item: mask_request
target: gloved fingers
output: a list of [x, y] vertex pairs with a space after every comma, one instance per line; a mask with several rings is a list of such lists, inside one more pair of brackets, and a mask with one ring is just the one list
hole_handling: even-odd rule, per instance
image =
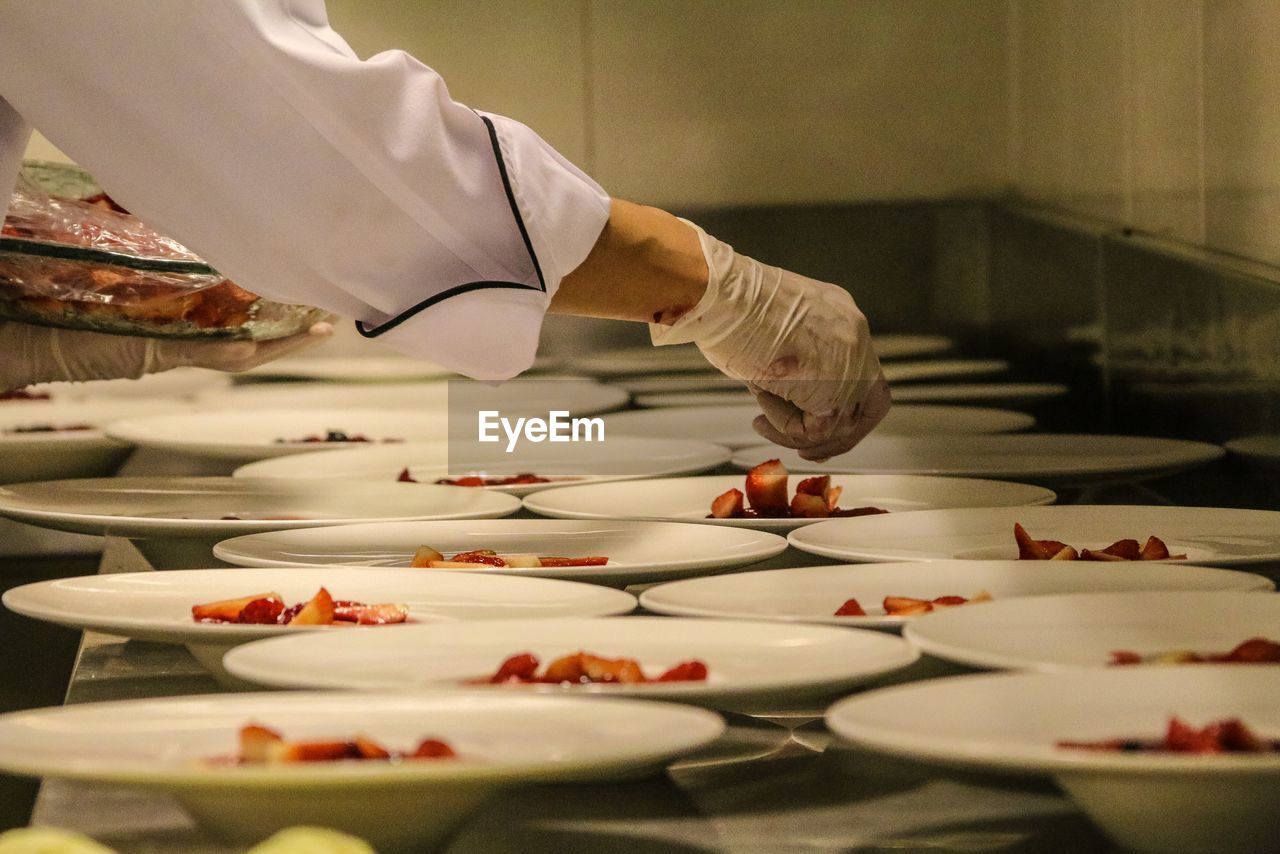
[[876, 384], [863, 402], [847, 419], [843, 420], [828, 440], [798, 450], [799, 455], [804, 459], [814, 462], [823, 462], [831, 457], [846, 453], [858, 444], [879, 425], [891, 408], [891, 396], [882, 375]]
[[222, 341], [218, 342], [165, 340], [159, 343], [153, 359], [152, 371], [161, 371], [183, 366], [193, 366], [229, 372], [239, 372], [319, 344], [329, 338], [333, 332], [332, 324], [326, 320], [312, 325], [306, 332], [283, 338], [267, 341]]
[[815, 413], [805, 411], [792, 402], [765, 390], [749, 385], [762, 411], [762, 415], [757, 417], [753, 423], [755, 431], [770, 441], [785, 447], [794, 449], [813, 445], [829, 439], [839, 422], [838, 417], [831, 413]]

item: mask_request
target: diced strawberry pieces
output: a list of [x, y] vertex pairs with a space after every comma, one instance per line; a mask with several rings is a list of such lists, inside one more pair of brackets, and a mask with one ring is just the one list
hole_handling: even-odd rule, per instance
[[541, 567], [603, 566], [608, 564], [609, 558], [604, 556], [565, 557], [549, 556], [540, 556], [539, 560]]
[[465, 476], [455, 479], [447, 480], [447, 485], [451, 485], [465, 487], [483, 487], [485, 484], [485, 479], [480, 476]]
[[280, 756], [281, 761], [290, 762], [320, 762], [362, 758], [355, 742], [349, 741], [300, 741], [286, 743], [285, 749]]
[[358, 736], [353, 743], [358, 754], [361, 759], [379, 759], [383, 760], [390, 759], [392, 755], [387, 749], [375, 741], [363, 736]]
[[456, 753], [448, 743], [437, 739], [424, 739], [409, 757], [419, 759], [447, 759], [456, 758]]
[[938, 597], [932, 600], [932, 604], [936, 607], [952, 607], [966, 604], [969, 600], [964, 597], [956, 595]]
[[413, 477], [408, 467], [405, 467], [399, 474], [397, 478], [397, 482], [401, 482], [418, 483], [417, 479]]
[[1110, 652], [1111, 659], [1110, 664], [1118, 666], [1121, 665], [1133, 665], [1140, 664], [1144, 661], [1142, 657], [1138, 652], [1124, 650]]
[[791, 516], [799, 518], [824, 518], [830, 515], [829, 509], [826, 501], [822, 496], [798, 492], [790, 502]]
[[577, 655], [585, 681], [596, 683], [639, 684], [647, 681], [639, 662], [633, 659], [626, 658], [610, 659], [584, 652]]
[[1224, 656], [1221, 660], [1225, 662], [1244, 663], [1280, 663], [1280, 644], [1271, 641], [1263, 638], [1254, 638], [1241, 643]]
[[235, 599], [223, 600], [196, 605], [192, 607], [193, 618], [198, 621], [227, 622], [237, 622], [243, 609], [253, 602], [263, 599], [273, 599], [277, 601], [282, 601], [279, 594], [272, 592], [255, 594]]
[[822, 497], [825, 497], [826, 492], [830, 485], [830, 477], [826, 475], [804, 478], [799, 483], [796, 488], [796, 493]]
[[239, 758], [242, 763], [260, 763], [268, 761], [271, 756], [272, 746], [282, 743], [283, 739], [280, 733], [269, 728], [254, 724], [250, 724], [242, 727], [239, 733]]
[[1142, 559], [1141, 554], [1141, 549], [1136, 539], [1122, 539], [1114, 543], [1101, 551], [1102, 554], [1111, 555], [1117, 557], [1122, 560], [1135, 561]]
[[496, 554], [489, 550], [474, 550], [474, 551], [458, 553], [450, 559], [450, 562], [455, 563], [482, 564], [497, 567], [507, 567], [507, 562]]
[[716, 497], [711, 503], [711, 517], [720, 519], [737, 518], [743, 516], [744, 506], [744, 495], [740, 490], [733, 488]]
[[700, 660], [690, 660], [675, 665], [659, 676], [656, 681], [663, 682], [704, 681], [708, 678], [708, 666]]
[[539, 681], [554, 683], [577, 683], [585, 681], [586, 676], [582, 660], [585, 653], [579, 652], [558, 658], [548, 664], [543, 676]]
[[512, 656], [505, 660], [493, 676], [488, 681], [494, 684], [500, 684], [513, 681], [525, 682], [535, 680], [540, 662], [537, 657], [529, 653], [520, 653]]
[[866, 612], [855, 597], [847, 600], [835, 611], [834, 616], [856, 616], [854, 617], [866, 616]]
[[1154, 536], [1150, 536], [1142, 547], [1140, 553], [1141, 560], [1164, 560], [1169, 558], [1170, 554], [1168, 549], [1162, 540]]
[[373, 605], [343, 600], [334, 602], [334, 621], [350, 622], [362, 625], [384, 625], [402, 623], [408, 619], [408, 607], [403, 605], [386, 603]]
[[884, 598], [882, 605], [887, 615], [894, 616], [909, 616], [928, 612], [932, 610], [932, 604], [927, 600], [905, 597], [892, 596]]
[[304, 605], [302, 609], [289, 621], [289, 625], [329, 625], [333, 623], [335, 611], [333, 599], [327, 590], [322, 586], [314, 597]]
[[280, 615], [284, 609], [284, 605], [281, 600], [272, 598], [260, 598], [252, 601], [245, 606], [240, 613], [237, 622], [247, 624], [276, 624]]
[[752, 509], [763, 516], [781, 516], [786, 514], [789, 508], [788, 492], [787, 488], [788, 472], [779, 459], [772, 459], [756, 466], [746, 475], [746, 498]]
[[409, 565], [413, 568], [428, 568], [433, 561], [440, 561], [444, 559], [443, 554], [437, 550], [427, 545], [422, 545], [417, 548]]
[[1235, 752], [1259, 752], [1268, 750], [1268, 743], [1253, 733], [1240, 719], [1229, 719], [1218, 723], [1218, 741], [1225, 750]]

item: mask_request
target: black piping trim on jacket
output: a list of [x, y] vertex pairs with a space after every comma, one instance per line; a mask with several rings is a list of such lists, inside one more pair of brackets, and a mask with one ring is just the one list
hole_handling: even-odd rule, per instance
[[418, 303], [401, 313], [392, 319], [373, 328], [369, 328], [361, 321], [355, 321], [356, 330], [365, 338], [375, 338], [393, 329], [422, 311], [448, 298], [472, 291], [490, 289], [539, 290], [531, 286], [521, 283], [501, 281], [477, 281], [459, 285], [441, 292]]
[[359, 334], [366, 338], [375, 338], [395, 328], [424, 310], [448, 298], [472, 291], [491, 289], [537, 290], [546, 293], [546, 285], [541, 267], [523, 219], [516, 202], [494, 124], [487, 116], [479, 116], [487, 128], [505, 193], [516, 224], [533, 265], [538, 281], [537, 289], [530, 285], [514, 282], [485, 280], [462, 284], [443, 291], [416, 304], [389, 320], [373, 328], [369, 328], [361, 321], [356, 321], [355, 326]]

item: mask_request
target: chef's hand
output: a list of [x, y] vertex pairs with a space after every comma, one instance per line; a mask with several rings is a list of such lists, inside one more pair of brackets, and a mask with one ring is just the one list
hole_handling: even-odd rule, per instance
[[695, 227], [709, 271], [708, 286], [700, 302], [669, 325], [651, 325], [654, 344], [695, 343], [712, 364], [729, 376], [743, 380], [755, 395], [763, 411], [753, 425], [761, 437], [797, 451], [804, 459], [820, 461], [851, 449], [887, 415], [891, 400], [872, 344], [867, 320], [844, 289], [754, 261]]
[[306, 332], [285, 338], [268, 341], [201, 341], [147, 338], [53, 328], [11, 321], [0, 321], [0, 392], [42, 382], [131, 378], [185, 366], [194, 366], [232, 372], [245, 370], [321, 342], [332, 334], [334, 328], [327, 322], [316, 323]]

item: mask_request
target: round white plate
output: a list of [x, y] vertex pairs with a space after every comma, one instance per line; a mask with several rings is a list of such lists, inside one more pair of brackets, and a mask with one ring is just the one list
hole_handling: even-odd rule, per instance
[[1255, 467], [1270, 471], [1280, 470], [1280, 435], [1258, 435], [1228, 441], [1225, 445], [1228, 452]]
[[594, 376], [610, 376], [644, 374], [666, 372], [707, 371], [711, 365], [693, 344], [656, 347], [652, 346], [640, 346], [593, 352], [570, 359], [567, 365], [568, 370]]
[[354, 447], [352, 443], [305, 443], [296, 440], [338, 429], [350, 435], [363, 434], [379, 445], [390, 439], [397, 445], [409, 441], [439, 440], [447, 437], [448, 425], [446, 412], [416, 412], [388, 410], [334, 408], [330, 409], [281, 409], [199, 412], [128, 419], [112, 423], [107, 429], [107, 435], [146, 448], [155, 448], [212, 458], [248, 461], [318, 451], [330, 452]]
[[[118, 477], [112, 478], [36, 482], [0, 488], [0, 515], [38, 526], [76, 533], [130, 537], [226, 537], [265, 531], [345, 524], [353, 522], [499, 518], [516, 512], [521, 504], [516, 498], [484, 490], [463, 490], [442, 486], [388, 482], [360, 482], [337, 484], [221, 477], [198, 478]], [[297, 516], [301, 519], [262, 518], [272, 516]], [[230, 514], [241, 519], [223, 519]]]
[[163, 397], [189, 399], [201, 393], [209, 393], [230, 387], [232, 383], [231, 375], [224, 372], [192, 367], [183, 367], [130, 379], [99, 380], [77, 383], [67, 382], [47, 383], [29, 387], [31, 392], [48, 393], [55, 401], [152, 398]]
[[736, 451], [732, 463], [746, 471], [763, 461], [777, 456], [793, 472], [883, 474], [922, 474], [1000, 478], [1063, 485], [1077, 485], [1109, 480], [1133, 480], [1163, 476], [1213, 462], [1225, 454], [1219, 446], [1186, 440], [1124, 436], [1038, 433], [1005, 435], [896, 437], [873, 434], [849, 452], [819, 464], [803, 460], [797, 453], [768, 444]]
[[838, 703], [826, 713], [828, 728], [861, 746], [893, 755], [994, 771], [1052, 774], [1069, 795], [1124, 848], [1212, 852], [1273, 850], [1280, 833], [1280, 753], [1261, 755], [1206, 755], [1131, 753], [1059, 748], [1057, 741], [1117, 738], [1160, 738], [1173, 714], [1196, 726], [1236, 716], [1267, 738], [1280, 738], [1280, 669], [1203, 664], [1193, 667], [1102, 668], [1053, 673], [984, 674], [931, 680], [864, 693]]
[[442, 366], [425, 361], [392, 355], [388, 356], [308, 356], [282, 358], [256, 367], [237, 375], [248, 380], [271, 379], [283, 379], [340, 382], [407, 382], [447, 378], [458, 376]]
[[[370, 696], [363, 693], [236, 694], [88, 704], [18, 712], [0, 716], [0, 769], [14, 774], [90, 781], [162, 792], [175, 798], [195, 819], [215, 833], [245, 847], [288, 825], [320, 825], [358, 835], [383, 852], [433, 850], [499, 787], [549, 781], [614, 779], [659, 771], [670, 760], [708, 745], [725, 731], [720, 717], [704, 710], [663, 703], [510, 694], [418, 694]], [[264, 766], [219, 764], [205, 760], [234, 754], [238, 729], [251, 721], [278, 730], [287, 739], [348, 739], [362, 733], [393, 749], [410, 750], [424, 737], [444, 738], [459, 753], [451, 761], [319, 762]]]
[[323, 478], [393, 480], [407, 467], [413, 477], [428, 485], [440, 478], [478, 474], [501, 476], [530, 472], [550, 479], [552, 483], [486, 487], [490, 490], [523, 495], [557, 486], [689, 474], [709, 470], [727, 461], [731, 453], [721, 446], [695, 441], [615, 436], [606, 435], [606, 442], [596, 443], [523, 445], [512, 460], [499, 447], [489, 456], [471, 456], [468, 449], [450, 455], [448, 442], [372, 446], [260, 461], [236, 469], [235, 477], [316, 479]]
[[[631, 483], [592, 484], [562, 487], [526, 496], [525, 508], [546, 517], [572, 519], [639, 519], [692, 522], [784, 532], [824, 520], [799, 518], [707, 519], [712, 499], [730, 489], [744, 490], [745, 478], [739, 475], [697, 477], [657, 479]], [[1045, 488], [1003, 481], [918, 476], [834, 475], [832, 484], [843, 488], [839, 506], [846, 508], [873, 506], [893, 512], [951, 507], [1027, 506], [1053, 503], [1056, 494]], [[788, 486], [791, 493], [800, 478], [792, 478]]]
[[[707, 574], [719, 569], [746, 565], [773, 557], [784, 550], [787, 542], [776, 534], [732, 528], [664, 522], [619, 521], [607, 522], [539, 520], [483, 520], [467, 522], [378, 523], [257, 534], [224, 541], [214, 548], [215, 557], [240, 566], [287, 566], [331, 564], [409, 567], [414, 550], [425, 544], [447, 554], [487, 548], [503, 553], [570, 557], [607, 556], [610, 562], [603, 566], [516, 568], [478, 568], [473, 572], [568, 579], [618, 586]], [[434, 573], [454, 570], [423, 569], [415, 571]]]
[[[133, 414], [170, 413], [189, 409], [190, 405], [176, 400], [162, 399], [110, 399], [75, 401], [16, 401], [0, 405], [0, 482], [10, 483], [64, 477], [86, 477], [109, 474], [115, 471], [128, 455], [131, 447], [130, 443], [106, 436], [102, 428], [109, 423]], [[68, 427], [87, 424], [95, 429], [28, 433], [12, 431], [34, 427]]]
[[[753, 420], [762, 413], [755, 403], [744, 406], [696, 406], [618, 413], [603, 417], [606, 435], [628, 435], [703, 440], [734, 449], [759, 445], [763, 439], [752, 427]], [[977, 407], [906, 405], [893, 407], [876, 429], [878, 435], [973, 435], [1006, 433], [1030, 429], [1036, 422], [1032, 416], [1014, 411]]]
[[[646, 617], [507, 621], [475, 627], [464, 624], [412, 627], [396, 634], [363, 632], [357, 637], [272, 639], [237, 648], [224, 661], [229, 672], [243, 681], [273, 687], [373, 690], [432, 689], [574, 693], [670, 699], [718, 708], [780, 709], [819, 697], [832, 697], [871, 678], [910, 665], [919, 655], [899, 638], [887, 634], [775, 623]], [[555, 658], [582, 650], [609, 658], [635, 658], [650, 677], [685, 660], [698, 659], [708, 666], [706, 681], [633, 684], [598, 684], [467, 685], [467, 681], [491, 676], [510, 655], [533, 652], [544, 666]]]
[[1149, 656], [1182, 650], [1224, 654], [1246, 640], [1260, 636], [1280, 643], [1280, 596], [1227, 592], [1138, 592], [1040, 596], [1016, 601], [994, 601], [980, 614], [959, 613], [959, 608], [931, 614], [906, 628], [906, 637], [928, 654], [974, 667], [1052, 671], [1109, 665], [1112, 651], [1130, 651]]
[[1007, 361], [996, 359], [932, 359], [926, 360], [888, 363], [882, 366], [884, 377], [890, 384], [990, 376], [1006, 373], [1010, 367]]
[[509, 417], [537, 415], [546, 417], [550, 410], [562, 410], [576, 416], [591, 415], [622, 408], [630, 398], [624, 390], [583, 379], [519, 379], [497, 386], [467, 381], [408, 383], [257, 383], [203, 395], [199, 399], [202, 408], [253, 411], [257, 409], [316, 409], [355, 408], [448, 411], [453, 403], [455, 414], [460, 414], [461, 407], [496, 410]]
[[919, 334], [889, 333], [873, 335], [873, 342], [878, 358], [884, 361], [936, 356], [953, 350], [955, 345], [951, 339], [944, 336]]
[[900, 385], [892, 389], [893, 398], [896, 403], [937, 403], [1021, 406], [1034, 405], [1066, 396], [1070, 390], [1065, 385], [1050, 383], [947, 383], [937, 384], [915, 383]]
[[[97, 631], [127, 638], [173, 644], [230, 644], [305, 631], [347, 631], [320, 626], [252, 625], [195, 622], [190, 614], [193, 605], [267, 592], [278, 592], [288, 604], [308, 600], [322, 585], [337, 599], [406, 605], [415, 622], [582, 617], [624, 614], [634, 609], [635, 599], [625, 592], [572, 582], [467, 573], [421, 573], [390, 569], [334, 566], [310, 568], [234, 568], [110, 574], [51, 580], [11, 588], [3, 595], [3, 606], [19, 614], [76, 629]], [[406, 626], [383, 626], [376, 629], [401, 631]]]
[[1161, 506], [1073, 505], [1047, 507], [929, 510], [912, 513], [830, 520], [795, 530], [788, 537], [793, 546], [812, 553], [852, 561], [928, 561], [950, 559], [1015, 559], [1018, 553], [1013, 534], [1014, 523], [1021, 523], [1033, 539], [1061, 541], [1073, 547], [1099, 549], [1126, 537], [1143, 542], [1150, 536], [1158, 536], [1173, 554], [1186, 554], [1186, 561], [1170, 561], [1174, 566], [1182, 563], [1216, 566], [1245, 565], [1280, 561], [1280, 511]]
[[[1102, 563], [1030, 565], [1020, 561], [945, 561], [929, 563], [892, 563], [826, 566], [751, 572], [673, 582], [646, 590], [641, 597], [641, 606], [650, 611], [678, 616], [757, 619], [893, 629], [918, 618], [885, 615], [881, 603], [887, 595], [930, 599], [952, 595], [970, 597], [985, 589], [996, 601], [981, 606], [998, 605], [1006, 615], [1017, 612], [1022, 603], [1049, 601], [1024, 597], [1099, 591], [1199, 590], [1272, 591], [1275, 585], [1267, 578], [1238, 571], [1151, 563], [1126, 567], [1124, 573]], [[838, 617], [833, 614], [848, 598], [856, 598], [867, 612], [867, 617]], [[995, 618], [995, 610], [967, 616], [966, 622], [979, 632]], [[922, 635], [933, 631], [933, 616], [927, 627], [920, 626]], [[1280, 606], [1280, 597], [1258, 596], [1258, 600], [1274, 600]], [[1036, 631], [1031, 621], [1026, 621], [1027, 630]], [[976, 605], [947, 610], [963, 611]]]

